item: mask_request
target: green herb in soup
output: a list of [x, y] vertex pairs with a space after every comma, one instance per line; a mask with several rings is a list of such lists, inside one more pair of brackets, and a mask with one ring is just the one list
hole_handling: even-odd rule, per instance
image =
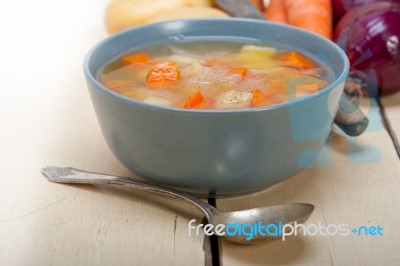
[[329, 70], [301, 53], [272, 47], [228, 42], [195, 42], [189, 43], [148, 47], [140, 51], [133, 51], [123, 55], [104, 66], [98, 75], [98, 79], [104, 86], [117, 93], [136, 100], [155, 105], [191, 109], [218, 109], [222, 110], [261, 107], [284, 103], [291, 100], [313, 94], [324, 88], [329, 83], [325, 77]]

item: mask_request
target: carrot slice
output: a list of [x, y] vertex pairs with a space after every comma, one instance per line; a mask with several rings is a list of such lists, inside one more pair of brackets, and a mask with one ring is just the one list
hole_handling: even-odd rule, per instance
[[229, 68], [228, 70], [228, 74], [237, 75], [242, 75], [240, 76], [245, 77], [247, 74], [247, 69], [245, 68]]
[[184, 102], [183, 107], [189, 109], [193, 108], [199, 104], [204, 101], [204, 98], [202, 94], [198, 91], [197, 91], [192, 95]]
[[178, 65], [174, 62], [168, 61], [165, 61], [161, 62], [157, 62], [153, 63], [148, 73], [147, 78], [147, 85], [150, 87], [155, 88], [170, 87], [176, 84], [176, 83], [179, 79], [179, 74]]
[[319, 90], [319, 85], [316, 83], [311, 84], [297, 85], [295, 88], [296, 97], [301, 97], [313, 94], [318, 92]]
[[258, 9], [262, 12], [264, 11], [264, 1], [262, 0], [251, 0], [252, 4]]
[[134, 54], [129, 54], [125, 55], [122, 57], [122, 61], [124, 64], [141, 63], [147, 63], [150, 59], [150, 55], [146, 53], [132, 53]]
[[284, 0], [288, 16], [288, 20], [291, 25], [295, 26], [312, 31], [325, 37], [332, 40], [332, 9], [331, 0]]
[[276, 103], [286, 102], [288, 99], [288, 94], [285, 81], [272, 81], [267, 84], [267, 91], [265, 94], [269, 97], [274, 100], [275, 104]]
[[285, 0], [269, 0], [269, 5], [266, 9], [265, 12], [265, 16], [267, 20], [281, 23], [288, 24], [288, 20], [286, 11]]
[[257, 88], [253, 90], [253, 95], [251, 103], [252, 108], [253, 107], [260, 107], [270, 105], [271, 103], [270, 99], [268, 99], [268, 97], [273, 95], [268, 95], [262, 92], [260, 89]]
[[313, 68], [316, 66], [315, 65], [311, 60], [300, 54], [296, 52], [292, 51], [293, 52], [288, 52], [283, 54], [279, 56], [279, 59], [282, 60], [285, 65], [302, 68]]
[[221, 60], [215, 59], [212, 59], [205, 61], [204, 65], [209, 66], [223, 66], [224, 64]]

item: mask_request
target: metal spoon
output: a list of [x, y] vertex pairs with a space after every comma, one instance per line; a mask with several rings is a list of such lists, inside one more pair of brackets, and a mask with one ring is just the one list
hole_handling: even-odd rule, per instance
[[[131, 178], [114, 176], [88, 172], [68, 167], [63, 168], [51, 166], [42, 167], [42, 173], [50, 182], [65, 183], [90, 184], [110, 184], [127, 186], [136, 188], [169, 196], [183, 200], [195, 206], [204, 213], [208, 223], [215, 227], [218, 224], [228, 225], [233, 224], [239, 225], [248, 224], [254, 225], [260, 223], [265, 226], [271, 224], [278, 225], [280, 221], [282, 225], [289, 224], [300, 223], [305, 221], [310, 216], [314, 209], [314, 205], [299, 203], [285, 204], [244, 210], [231, 212], [224, 212], [217, 209], [199, 198], [192, 195], [177, 191], [173, 189], [160, 186], [150, 182]], [[248, 236], [242, 235], [229, 236], [227, 234], [218, 236], [225, 237], [231, 241], [238, 243], [249, 243]], [[252, 237], [251, 242], [269, 239], [272, 239], [268, 235], [264, 236], [257, 234]]]

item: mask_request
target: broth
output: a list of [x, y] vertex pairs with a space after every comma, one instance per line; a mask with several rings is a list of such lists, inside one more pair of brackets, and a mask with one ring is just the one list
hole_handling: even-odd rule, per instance
[[330, 70], [320, 63], [298, 52], [274, 47], [224, 41], [197, 41], [177, 44], [167, 44], [151, 46], [126, 53], [106, 64], [99, 72], [97, 78], [107, 88], [126, 97], [147, 103], [162, 106], [191, 109], [210, 109], [225, 110], [263, 107], [283, 103], [318, 92], [329, 84]]

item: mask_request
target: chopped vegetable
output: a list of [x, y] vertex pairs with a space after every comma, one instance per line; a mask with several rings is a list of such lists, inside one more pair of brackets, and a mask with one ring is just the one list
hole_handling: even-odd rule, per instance
[[232, 68], [228, 69], [228, 74], [235, 75], [239, 75], [243, 78], [247, 75], [247, 71], [248, 72], [246, 68]]
[[270, 57], [276, 54], [278, 50], [278, 49], [274, 47], [263, 46], [253, 45], [249, 45], [249, 44], [243, 46], [240, 51], [243, 52], [250, 51], [259, 53], [259, 55], [263, 55], [267, 57]]
[[181, 69], [181, 73], [180, 71], [181, 76], [192, 76], [197, 74], [202, 71], [203, 67], [198, 61], [196, 61], [191, 64]]
[[98, 80], [112, 90], [126, 97], [139, 101], [156, 105], [181, 108], [185, 110], [235, 110], [235, 109], [264, 107], [288, 102], [300, 97], [314, 93], [325, 87], [328, 83], [324, 78], [329, 77], [330, 71], [307, 55], [294, 51], [257, 43], [238, 43], [206, 41], [199, 43], [176, 45], [168, 45], [167, 49], [162, 45], [158, 45], [145, 50], [124, 54], [107, 64], [99, 73]]
[[179, 64], [186, 64], [188, 65], [198, 61], [197, 59], [191, 56], [187, 56], [179, 54], [175, 54], [171, 56], [170, 55], [169, 60], [170, 60]]
[[285, 4], [285, 0], [269, 0], [269, 4], [265, 11], [265, 15], [267, 20], [281, 23], [288, 24], [288, 20], [286, 10]]
[[264, 1], [262, 0], [251, 0], [251, 1], [256, 8], [259, 9], [262, 13], [264, 10]]
[[279, 56], [279, 59], [282, 60], [285, 65], [294, 67], [303, 68], [312, 68], [316, 67], [314, 63], [309, 59], [302, 55], [296, 52], [292, 51], [293, 52], [288, 52], [283, 54]]
[[331, 0], [284, 0], [288, 16], [288, 20], [291, 25], [299, 27], [313, 32], [321, 35], [329, 39], [333, 38], [332, 37], [332, 11]]
[[135, 53], [133, 54], [129, 54], [125, 55], [122, 57], [122, 61], [124, 64], [141, 63], [147, 63], [150, 59], [150, 55], [146, 53]]
[[222, 66], [225, 64], [220, 60], [216, 59], [213, 59], [205, 61], [204, 65], [209, 66]]
[[253, 94], [252, 93], [244, 92], [234, 90], [230, 90], [224, 92], [217, 96], [215, 104], [215, 108], [218, 109], [236, 109], [247, 108], [251, 106], [251, 100], [253, 96]]
[[290, 99], [289, 98], [287, 88], [286, 81], [282, 80], [284, 81], [276, 81], [270, 82], [267, 86], [267, 90], [265, 93], [266, 98], [270, 100], [272, 104], [276, 104], [286, 102]]
[[319, 90], [319, 85], [316, 83], [312, 84], [297, 85], [295, 88], [296, 97], [301, 97], [313, 94], [318, 92]]
[[197, 91], [192, 95], [184, 102], [183, 107], [189, 109], [193, 108], [199, 104], [204, 101], [204, 98], [202, 94], [198, 91]]
[[266, 95], [259, 89], [258, 88], [253, 90], [253, 95], [251, 103], [252, 107], [259, 107], [266, 106], [270, 103], [269, 102]]
[[[151, 91], [148, 90], [150, 89], [144, 88], [135, 88], [133, 89], [128, 90], [124, 90], [120, 93], [123, 95], [129, 98], [130, 98], [141, 101], [145, 100], [146, 98], [151, 96]], [[150, 99], [146, 100], [149, 101], [149, 100]]]
[[234, 53], [227, 55], [224, 59], [227, 65], [233, 67], [256, 68], [266, 68], [273, 67], [279, 65], [279, 62], [273, 59], [276, 55], [278, 51], [276, 48], [266, 46], [248, 45], [244, 45], [238, 53]]
[[257, 69], [261, 69], [270, 68], [282, 65], [279, 61], [271, 58], [275, 56], [268, 53], [263, 53], [259, 51], [253, 51], [245, 50], [238, 53], [231, 54], [225, 57], [226, 64], [232, 67], [242, 67], [250, 69], [250, 68]]
[[244, 58], [251, 58], [268, 59], [274, 57], [277, 53], [277, 49], [275, 48], [265, 46], [249, 45], [244, 45], [240, 51], [239, 56], [243, 57]]
[[171, 103], [168, 99], [161, 97], [153, 95], [151, 95], [147, 97], [143, 100], [143, 102], [160, 106], [170, 106], [171, 104]]
[[175, 84], [179, 79], [179, 72], [177, 64], [174, 62], [168, 61], [165, 61], [161, 62], [156, 62], [152, 64], [151, 68], [148, 73], [147, 78], [147, 84], [148, 86], [153, 88], [170, 87], [171, 85], [175, 85]]

